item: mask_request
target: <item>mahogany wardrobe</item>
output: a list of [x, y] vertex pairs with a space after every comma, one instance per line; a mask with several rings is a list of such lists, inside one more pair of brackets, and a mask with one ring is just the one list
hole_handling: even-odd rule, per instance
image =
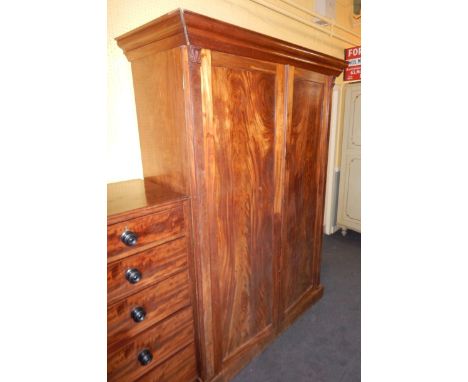
[[189, 204], [189, 271], [192, 294], [198, 376], [204, 381], [229, 380], [274, 338], [323, 295], [324, 289], [320, 282], [320, 261], [331, 98], [334, 81], [346, 66], [343, 60], [185, 10], [176, 10], [115, 39], [131, 63], [135, 96], [144, 177], [157, 185], [186, 196]]

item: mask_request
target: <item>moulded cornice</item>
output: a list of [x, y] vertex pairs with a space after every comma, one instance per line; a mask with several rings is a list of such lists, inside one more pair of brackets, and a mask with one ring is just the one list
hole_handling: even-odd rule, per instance
[[115, 39], [117, 43], [124, 51], [127, 57], [131, 61], [159, 51], [165, 50], [184, 45], [214, 50], [230, 54], [249, 57], [272, 62], [292, 65], [324, 74], [338, 76], [347, 65], [345, 61], [322, 53], [224, 22], [186, 10], [177, 9], [123, 35]]

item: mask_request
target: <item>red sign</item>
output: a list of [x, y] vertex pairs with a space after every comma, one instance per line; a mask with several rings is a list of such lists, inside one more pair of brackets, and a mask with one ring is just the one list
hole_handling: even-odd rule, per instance
[[345, 59], [349, 66], [345, 69], [344, 76], [344, 81], [353, 81], [361, 79], [361, 46], [345, 49]]

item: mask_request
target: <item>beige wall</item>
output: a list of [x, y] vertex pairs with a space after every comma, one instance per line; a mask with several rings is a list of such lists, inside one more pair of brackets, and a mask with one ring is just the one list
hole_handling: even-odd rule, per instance
[[[342, 32], [343, 37], [351, 38], [356, 43], [350, 44], [331, 37], [311, 27], [268, 9], [250, 0], [161, 0], [108, 0], [108, 116], [107, 181], [112, 182], [142, 177], [141, 162], [130, 65], [122, 52], [115, 43], [114, 38], [179, 7], [200, 13], [262, 33], [295, 43], [334, 56], [343, 58], [343, 48], [360, 44], [360, 40]], [[360, 34], [360, 25], [353, 25], [352, 14], [352, 0], [336, 0], [336, 22], [340, 25]], [[304, 19], [311, 19], [308, 15], [278, 0], [261, 0], [270, 3]], [[314, 11], [314, 0], [289, 0], [300, 6]], [[342, 82], [340, 77], [336, 83]]]

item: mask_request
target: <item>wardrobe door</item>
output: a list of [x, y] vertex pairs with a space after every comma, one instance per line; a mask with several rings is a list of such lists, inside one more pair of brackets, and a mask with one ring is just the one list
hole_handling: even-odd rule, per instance
[[215, 372], [232, 367], [257, 346], [274, 334], [275, 297], [274, 293], [275, 281], [273, 246], [273, 207], [275, 195], [275, 122], [277, 68], [275, 64], [234, 56], [212, 51], [202, 50], [201, 67], [205, 168], [204, 179], [208, 201], [207, 209], [209, 236], [213, 334]]
[[286, 141], [285, 184], [283, 210], [282, 282], [282, 304], [283, 320], [290, 321], [304, 310], [319, 295], [319, 269], [322, 229], [324, 192], [328, 135], [330, 92], [331, 80], [327, 76], [295, 68], [289, 68], [288, 95], [288, 121]]

